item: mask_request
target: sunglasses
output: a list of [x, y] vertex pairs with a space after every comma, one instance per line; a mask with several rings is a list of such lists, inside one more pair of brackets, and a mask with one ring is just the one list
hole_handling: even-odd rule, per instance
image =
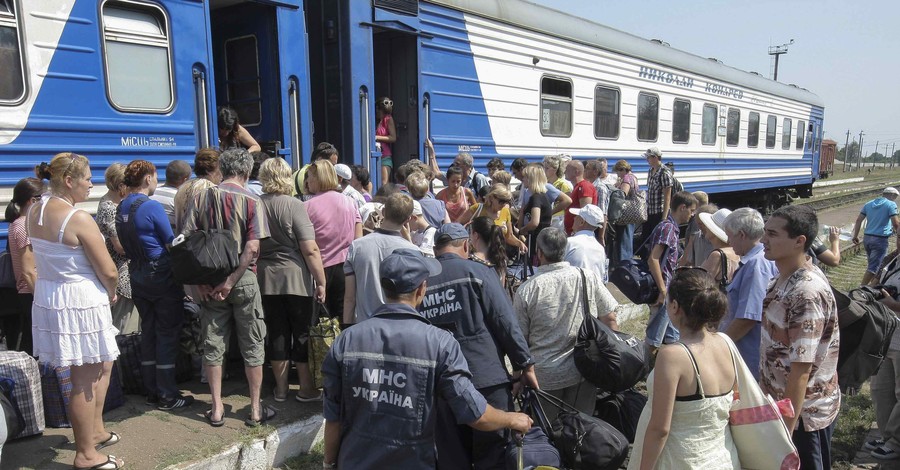
[[386, 107], [392, 107], [393, 105], [393, 101], [389, 99], [386, 99], [382, 101], [382, 104]]
[[701, 271], [705, 273], [709, 272], [704, 268], [700, 266], [681, 266], [676, 268], [674, 272], [677, 272], [693, 270], [697, 270]]

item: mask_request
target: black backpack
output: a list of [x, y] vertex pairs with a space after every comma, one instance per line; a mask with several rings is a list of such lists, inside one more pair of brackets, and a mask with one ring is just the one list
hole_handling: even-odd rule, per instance
[[576, 367], [585, 379], [602, 390], [615, 393], [627, 390], [646, 377], [649, 372], [649, 353], [645, 342], [626, 333], [614, 331], [601, 321], [589, 313], [587, 298], [586, 279], [584, 271], [580, 270], [582, 278], [583, 311], [584, 319], [578, 334], [573, 355]]
[[838, 379], [841, 390], [858, 389], [867, 380], [878, 371], [888, 351], [892, 336], [898, 325], [898, 320], [894, 312], [878, 300], [881, 296], [880, 290], [869, 286], [862, 286], [844, 294], [832, 288], [837, 305], [840, 334], [839, 356], [837, 366]]
[[[239, 250], [238, 243], [231, 231], [222, 227], [222, 217], [216, 217], [216, 228], [200, 229], [181, 235], [174, 240], [170, 250], [172, 271], [175, 280], [182, 284], [218, 286], [239, 266]], [[218, 190], [210, 187], [207, 197], [218, 197]]]

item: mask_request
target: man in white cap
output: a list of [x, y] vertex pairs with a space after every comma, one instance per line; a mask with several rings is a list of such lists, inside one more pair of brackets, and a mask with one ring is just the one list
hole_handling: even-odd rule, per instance
[[566, 251], [564, 260], [568, 262], [573, 266], [594, 271], [605, 284], [608, 280], [605, 249], [598, 241], [595, 235], [595, 231], [603, 227], [605, 220], [604, 212], [598, 205], [588, 204], [581, 208], [571, 208], [567, 210], [575, 216], [572, 227], [573, 235], [568, 238]]
[[900, 193], [896, 188], [888, 186], [884, 190], [882, 196], [866, 203], [863, 207], [854, 225], [852, 233], [852, 240], [854, 244], [860, 244], [859, 233], [863, 221], [868, 220], [864, 233], [863, 242], [867, 254], [868, 262], [867, 270], [862, 279], [862, 285], [868, 285], [875, 276], [886, 254], [889, 238], [900, 230], [900, 217], [898, 217], [898, 208], [895, 201]]
[[351, 185], [352, 175], [352, 171], [348, 165], [342, 163], [335, 165], [335, 172], [338, 177], [340, 186], [342, 187], [342, 193], [355, 201], [357, 205], [357, 208], [361, 208], [366, 202], [362, 194]]

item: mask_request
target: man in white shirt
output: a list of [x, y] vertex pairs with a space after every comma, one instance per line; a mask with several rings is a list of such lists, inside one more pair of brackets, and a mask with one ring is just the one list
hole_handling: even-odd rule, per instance
[[612, 187], [615, 186], [618, 178], [617, 174], [608, 172], [608, 161], [604, 158], [599, 158], [598, 161], [600, 164], [600, 172], [599, 177], [605, 185]]
[[175, 205], [174, 201], [178, 188], [189, 179], [192, 171], [190, 165], [186, 162], [182, 160], [173, 160], [166, 166], [166, 175], [165, 184], [157, 187], [155, 192], [149, 198], [161, 203], [168, 217], [171, 226], [175, 228]]
[[350, 167], [345, 164], [337, 164], [335, 167], [335, 171], [342, 189], [342, 193], [355, 201], [359, 210], [366, 202], [362, 194], [351, 185], [352, 173]]
[[573, 266], [593, 271], [604, 283], [608, 282], [605, 249], [597, 240], [595, 236], [595, 231], [604, 225], [605, 217], [603, 212], [597, 205], [589, 204], [581, 208], [570, 208], [569, 212], [576, 216], [573, 225], [573, 235], [568, 238], [566, 251], [564, 260]]

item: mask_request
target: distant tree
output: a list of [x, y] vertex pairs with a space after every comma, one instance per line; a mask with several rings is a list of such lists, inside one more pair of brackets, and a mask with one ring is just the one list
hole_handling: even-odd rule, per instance
[[847, 150], [849, 146], [849, 156], [854, 162], [858, 155], [859, 146], [856, 141], [852, 141], [849, 145], [841, 148], [837, 152], [837, 159], [841, 161], [846, 161], [845, 157], [848, 153]]

